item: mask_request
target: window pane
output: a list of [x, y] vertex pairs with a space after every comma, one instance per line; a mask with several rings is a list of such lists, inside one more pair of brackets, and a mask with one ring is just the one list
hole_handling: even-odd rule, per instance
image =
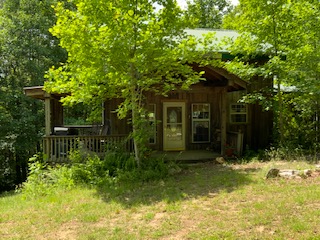
[[156, 129], [155, 122], [150, 122], [151, 127], [150, 125], [151, 131], [151, 135], [149, 139], [149, 143], [153, 143], [152, 144], [156, 143]]
[[231, 105], [231, 112], [234, 113], [245, 113], [246, 111], [246, 105], [244, 104], [235, 104]]
[[210, 134], [210, 104], [206, 103], [203, 103], [199, 104], [192, 104], [192, 124], [193, 142], [208, 142], [210, 139], [209, 132]]
[[245, 104], [240, 103], [238, 104], [231, 104], [230, 107], [230, 117], [231, 123], [246, 123], [247, 121], [247, 105]]
[[209, 121], [194, 121], [193, 124], [193, 141], [196, 142], [205, 142], [209, 141]]
[[208, 104], [193, 104], [192, 107], [192, 113], [193, 119], [209, 119], [210, 111], [210, 105]]
[[92, 107], [89, 106], [81, 103], [78, 104], [71, 107], [69, 106], [64, 106], [63, 109], [63, 124], [66, 125], [86, 125], [101, 124], [102, 122], [102, 116], [103, 110], [102, 108], [96, 109], [95, 113], [92, 108]]
[[182, 108], [180, 107], [167, 107], [167, 123], [171, 123], [174, 124], [178, 123], [182, 123]]
[[232, 114], [231, 117], [231, 121], [234, 123], [241, 123], [246, 122], [246, 114]]
[[149, 104], [148, 107], [148, 115], [149, 121], [155, 121], [155, 104]]

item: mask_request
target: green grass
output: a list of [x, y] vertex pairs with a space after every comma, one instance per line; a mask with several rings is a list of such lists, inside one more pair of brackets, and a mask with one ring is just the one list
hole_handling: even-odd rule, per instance
[[264, 176], [271, 167], [303, 169], [314, 167], [304, 162], [270, 162], [266, 163], [252, 162], [252, 163], [221, 166], [208, 163], [191, 166], [184, 169], [179, 173], [165, 180], [148, 183], [142, 183], [119, 185], [115, 188], [91, 188], [79, 187], [68, 190], [59, 190], [48, 195], [34, 198], [26, 197], [22, 194], [8, 194], [0, 196], [0, 239], [320, 239], [320, 231], [319, 227], [320, 217], [320, 178], [316, 177], [304, 179], [277, 179], [265, 180]]

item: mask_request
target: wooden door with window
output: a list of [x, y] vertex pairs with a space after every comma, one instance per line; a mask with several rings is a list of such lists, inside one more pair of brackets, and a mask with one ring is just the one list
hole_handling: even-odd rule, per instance
[[186, 137], [185, 130], [185, 102], [164, 102], [163, 105], [163, 142], [163, 150], [168, 151], [172, 151], [185, 150], [185, 141]]

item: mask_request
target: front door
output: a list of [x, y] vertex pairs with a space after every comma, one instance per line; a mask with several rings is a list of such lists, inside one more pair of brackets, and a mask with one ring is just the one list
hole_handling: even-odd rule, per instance
[[163, 122], [164, 126], [163, 127], [163, 149], [166, 151], [185, 150], [185, 102], [163, 102], [163, 112], [164, 110], [163, 117], [164, 117]]

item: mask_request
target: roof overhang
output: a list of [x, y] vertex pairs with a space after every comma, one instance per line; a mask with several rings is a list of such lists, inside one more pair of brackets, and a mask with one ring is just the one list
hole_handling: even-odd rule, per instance
[[25, 87], [23, 88], [25, 95], [33, 98], [36, 99], [44, 100], [46, 98], [54, 98], [59, 99], [64, 96], [67, 96], [67, 94], [62, 95], [64, 94], [49, 93], [45, 91], [43, 86], [35, 86], [31, 87]]
[[32, 87], [25, 87], [23, 88], [25, 95], [36, 99], [40, 99], [42, 100], [46, 98], [46, 97], [50, 97], [50, 95], [43, 90], [43, 86], [34, 86]]
[[196, 64], [193, 64], [193, 66], [194, 70], [199, 71], [204, 71], [203, 77], [206, 79], [205, 85], [215, 87], [227, 87], [227, 91], [229, 92], [243, 90], [247, 88], [247, 81], [244, 80], [222, 68], [217, 67], [207, 66], [201, 67]]
[[[212, 69], [217, 72], [219, 74], [224, 77], [228, 80], [228, 90], [229, 92], [234, 91], [243, 90], [247, 88], [247, 81], [244, 80], [238, 77], [237, 75], [230, 73], [226, 70], [222, 68], [221, 68], [216, 67]], [[211, 68], [210, 66], [209, 68]]]

